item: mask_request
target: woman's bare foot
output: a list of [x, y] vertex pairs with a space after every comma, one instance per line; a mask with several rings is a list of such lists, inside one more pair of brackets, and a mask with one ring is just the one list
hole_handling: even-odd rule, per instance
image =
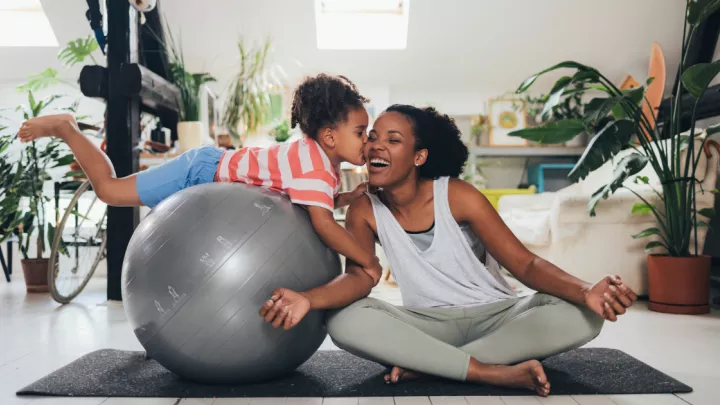
[[387, 384], [393, 384], [420, 379], [428, 378], [428, 375], [410, 370], [406, 370], [398, 366], [394, 366], [389, 374], [384, 375], [384, 379]]
[[550, 385], [543, 368], [540, 362], [536, 360], [531, 360], [511, 366], [492, 365], [488, 365], [477, 362], [475, 359], [471, 359], [470, 369], [468, 372], [468, 381], [472, 381], [501, 386], [517, 388], [523, 388], [531, 390], [542, 396], [547, 396], [550, 391]]
[[63, 132], [58, 129], [63, 125], [74, 125], [74, 117], [69, 114], [58, 114], [52, 115], [32, 118], [23, 123], [18, 133], [19, 138], [23, 142], [29, 142], [41, 137], [56, 136], [61, 136]]

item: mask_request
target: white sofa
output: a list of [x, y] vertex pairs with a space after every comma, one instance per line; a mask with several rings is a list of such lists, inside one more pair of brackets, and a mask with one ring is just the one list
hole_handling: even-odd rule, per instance
[[[647, 254], [644, 249], [650, 238], [634, 239], [630, 236], [648, 228], [658, 226], [653, 214], [638, 216], [631, 213], [632, 205], [641, 201], [628, 190], [620, 189], [606, 200], [601, 200], [596, 208], [596, 217], [590, 217], [587, 208], [590, 197], [597, 189], [611, 180], [614, 164], [623, 156], [634, 151], [630, 149], [622, 152], [583, 180], [559, 191], [530, 195], [505, 195], [499, 199], [498, 211], [515, 235], [533, 252], [568, 272], [586, 281], [593, 282], [608, 274], [617, 274], [640, 295], [647, 295]], [[715, 189], [718, 171], [719, 151], [710, 147], [710, 158], [703, 152], [697, 171], [697, 176], [702, 182], [705, 194], [697, 193], [697, 209], [712, 207], [714, 203], [714, 195], [708, 191]], [[647, 185], [634, 183], [632, 179], [624, 183], [655, 205], [660, 200]], [[647, 176], [657, 191], [662, 192], [659, 181], [649, 164], [639, 175]], [[702, 227], [698, 231], [698, 250], [702, 253], [707, 229]], [[699, 148], [700, 140], [696, 140], [695, 151]]]

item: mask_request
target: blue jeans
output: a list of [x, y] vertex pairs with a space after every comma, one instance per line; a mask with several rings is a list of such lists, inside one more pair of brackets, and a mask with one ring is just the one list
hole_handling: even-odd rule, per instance
[[144, 205], [152, 208], [171, 195], [183, 189], [196, 185], [213, 182], [224, 149], [212, 146], [204, 146], [186, 152], [161, 165], [155, 166], [143, 171], [139, 172], [136, 178], [136, 185], [139, 198]]

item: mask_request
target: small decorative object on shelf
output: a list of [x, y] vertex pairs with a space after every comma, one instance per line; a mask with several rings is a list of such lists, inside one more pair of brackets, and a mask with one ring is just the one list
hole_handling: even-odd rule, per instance
[[526, 128], [526, 118], [525, 103], [523, 99], [503, 98], [498, 98], [489, 100], [489, 138], [491, 146], [528, 146], [528, 141], [522, 138], [507, 136], [510, 132], [520, 130]]
[[479, 146], [483, 145], [486, 140], [485, 138], [488, 136], [488, 115], [477, 114], [472, 116], [471, 136], [472, 142], [474, 142], [475, 146]]

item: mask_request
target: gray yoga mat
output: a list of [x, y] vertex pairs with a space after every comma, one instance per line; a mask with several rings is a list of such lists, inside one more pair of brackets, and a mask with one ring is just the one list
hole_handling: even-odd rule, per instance
[[[283, 378], [259, 384], [226, 386], [203, 385], [184, 380], [165, 369], [153, 360], [145, 360], [144, 353], [106, 349], [90, 353], [18, 391], [18, 395], [82, 396], [113, 397], [352, 397], [375, 396], [424, 396], [529, 395], [530, 391], [441, 380], [431, 380], [408, 382], [397, 385], [386, 385], [381, 377], [387, 370], [383, 366], [357, 357], [343, 351], [320, 351], [295, 371]], [[642, 362], [618, 350], [599, 348], [582, 348], [546, 359], [543, 364], [552, 386], [552, 395], [680, 393], [691, 392], [691, 388]]]

